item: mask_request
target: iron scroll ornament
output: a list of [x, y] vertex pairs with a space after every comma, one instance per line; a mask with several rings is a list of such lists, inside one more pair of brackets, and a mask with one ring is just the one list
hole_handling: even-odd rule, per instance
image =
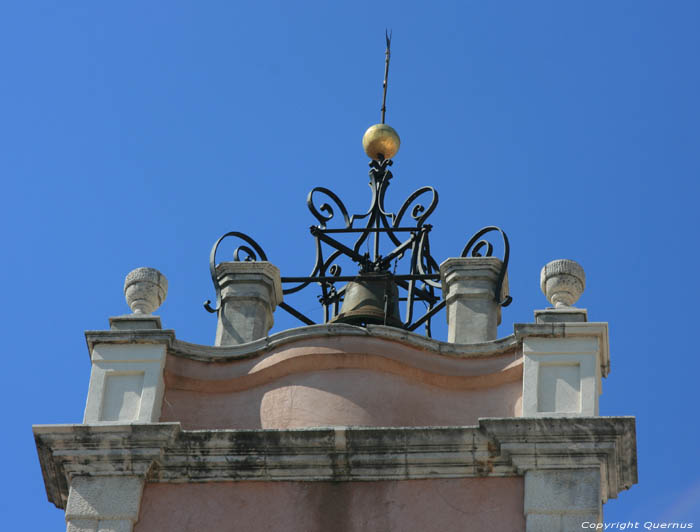
[[240, 261], [240, 256], [241, 252], [246, 253], [245, 261], [256, 261], [259, 256], [261, 261], [268, 261], [267, 256], [260, 246], [250, 237], [240, 232], [232, 231], [223, 235], [216, 241], [211, 250], [209, 264], [210, 274], [215, 287], [216, 303], [216, 307], [211, 307], [211, 300], [205, 301], [204, 308], [211, 313], [217, 313], [221, 308], [221, 291], [216, 274], [216, 265], [215, 267], [216, 254], [221, 243], [225, 239], [229, 237], [237, 237], [247, 243], [250, 247], [243, 244], [234, 249], [233, 253], [234, 261]]
[[[282, 276], [283, 295], [296, 293], [312, 284], [317, 284], [322, 292], [318, 296], [326, 323], [338, 315], [340, 304], [344, 299], [346, 286], [336, 287], [336, 283], [347, 283], [364, 274], [387, 274], [404, 294], [399, 301], [404, 303], [403, 329], [413, 331], [424, 324], [427, 337], [431, 336], [431, 318], [445, 307], [445, 301], [437, 292], [442, 292], [438, 264], [430, 252], [429, 235], [433, 227], [425, 222], [436, 208], [438, 201], [437, 191], [429, 186], [419, 188], [408, 197], [396, 213], [387, 210], [384, 203], [386, 191], [393, 176], [388, 168], [394, 163], [390, 160], [372, 160], [369, 171], [371, 195], [370, 206], [365, 213], [351, 215], [339, 196], [325, 187], [314, 187], [307, 196], [307, 207], [319, 224], [310, 226], [310, 233], [314, 237], [315, 261], [310, 273], [302, 277]], [[209, 268], [216, 295], [216, 306], [212, 308], [210, 299], [203, 304], [209, 313], [218, 313], [221, 309], [221, 290], [216, 273], [216, 256], [222, 241], [235, 237], [243, 242], [233, 250], [233, 261], [267, 261], [267, 255], [259, 244], [245, 233], [231, 231], [220, 237], [210, 251]], [[487, 226], [478, 231], [471, 237], [461, 253], [462, 257], [493, 256], [494, 245], [484, 236], [495, 231], [501, 235], [503, 251], [502, 267], [497, 280], [495, 299], [501, 306], [508, 306], [512, 300], [509, 294], [500, 298], [510, 255], [509, 242], [505, 232], [495, 226]], [[286, 302], [278, 305], [306, 325], [314, 325], [314, 321]], [[348, 259], [359, 267], [359, 274], [342, 275], [342, 266], [337, 262], [341, 259]], [[396, 273], [398, 262], [409, 255], [408, 273]], [[381, 252], [381, 236], [386, 236], [392, 249], [382, 256]], [[425, 305], [425, 313], [414, 319], [416, 302]], [[430, 202], [425, 204], [418, 200], [427, 195]], [[354, 236], [354, 240], [342, 241], [347, 235]], [[318, 196], [323, 196], [323, 203], [317, 203]]]
[[481, 237], [490, 232], [499, 232], [502, 238], [504, 251], [503, 265], [497, 279], [497, 283], [495, 293], [495, 299], [502, 307], [506, 307], [510, 305], [512, 301], [512, 297], [507, 293], [502, 300], [500, 299], [504, 280], [506, 275], [510, 252], [509, 239], [503, 230], [496, 226], [488, 226], [483, 228], [473, 235], [465, 246], [460, 256], [465, 257], [469, 256], [470, 252], [472, 257], [478, 257], [482, 256], [480, 250], [486, 247], [486, 257], [492, 256], [493, 252], [493, 247], [492, 243]]

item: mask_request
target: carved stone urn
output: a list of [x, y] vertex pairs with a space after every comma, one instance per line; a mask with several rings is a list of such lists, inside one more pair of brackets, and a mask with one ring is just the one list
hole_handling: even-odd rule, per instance
[[579, 299], [585, 288], [585, 274], [583, 269], [577, 262], [566, 259], [560, 259], [548, 263], [542, 268], [540, 276], [540, 285], [542, 291], [550, 302], [555, 308], [560, 308], [571, 307]]
[[165, 276], [156, 269], [147, 267], [141, 267], [132, 271], [126, 276], [124, 286], [124, 292], [127, 303], [134, 314], [150, 314], [160, 307], [167, 296], [168, 282]]

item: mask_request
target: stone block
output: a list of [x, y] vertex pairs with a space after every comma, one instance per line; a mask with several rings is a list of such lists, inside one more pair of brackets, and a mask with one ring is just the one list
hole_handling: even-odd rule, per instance
[[119, 331], [143, 330], [156, 329], [162, 329], [161, 321], [159, 316], [148, 315], [144, 314], [130, 314], [121, 316], [109, 317], [110, 330]]
[[583, 323], [588, 321], [587, 310], [573, 307], [566, 307], [562, 308], [550, 308], [534, 311], [535, 323]]

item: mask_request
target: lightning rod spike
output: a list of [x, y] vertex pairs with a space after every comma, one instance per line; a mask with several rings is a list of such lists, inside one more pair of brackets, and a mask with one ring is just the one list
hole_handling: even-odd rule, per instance
[[388, 78], [390, 58], [390, 48], [392, 33], [385, 29], [386, 46], [385, 57], [385, 70], [383, 84], [383, 96], [381, 112], [381, 123], [384, 124], [385, 122], [386, 106], [386, 100], [388, 85]]

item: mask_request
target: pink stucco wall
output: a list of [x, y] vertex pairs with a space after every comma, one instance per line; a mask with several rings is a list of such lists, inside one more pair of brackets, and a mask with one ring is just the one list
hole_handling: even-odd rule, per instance
[[341, 425], [346, 426], [419, 426], [474, 425], [479, 417], [512, 417], [520, 414], [522, 385], [519, 381], [477, 390], [448, 390], [400, 376], [363, 370], [346, 369], [344, 370], [307, 372], [288, 376], [262, 386], [240, 392], [210, 393], [168, 389], [163, 408], [162, 421], [180, 421], [185, 429], [292, 428]]
[[521, 415], [522, 377], [522, 361], [520, 355], [514, 352], [492, 356], [471, 358], [449, 356], [375, 338], [335, 338], [307, 340], [303, 345], [289, 345], [254, 357], [220, 362], [204, 362], [168, 356], [165, 372], [166, 391], [160, 421], [180, 421], [185, 429], [293, 428], [336, 425], [401, 426], [474, 425], [479, 417], [511, 417]]
[[195, 484], [170, 484], [148, 483], [144, 491], [139, 518], [133, 532], [195, 532], [204, 531], [231, 532], [237, 531], [338, 532], [394, 531], [399, 532], [516, 532], [525, 530], [523, 511], [523, 482], [521, 477], [503, 478], [442, 479], [368, 482], [259, 482], [255, 481]]

